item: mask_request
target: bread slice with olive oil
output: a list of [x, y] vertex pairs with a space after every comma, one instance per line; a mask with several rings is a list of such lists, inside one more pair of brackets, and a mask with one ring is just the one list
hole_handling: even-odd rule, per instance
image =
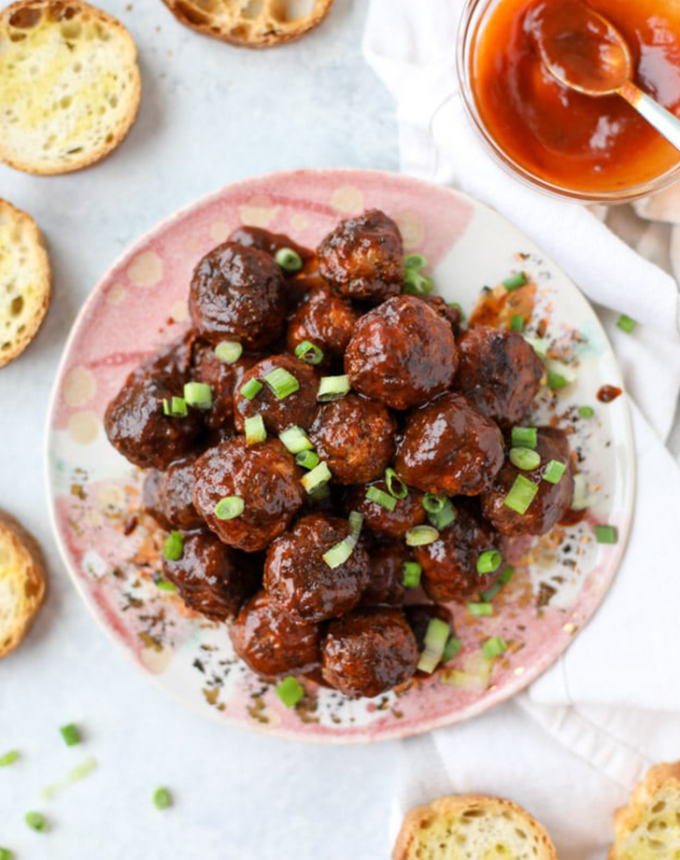
[[41, 604], [45, 591], [45, 574], [42, 553], [35, 539], [10, 515], [0, 510], [0, 660], [16, 648], [22, 640]]
[[510, 801], [485, 795], [468, 794], [460, 796], [445, 796], [437, 799], [428, 805], [414, 808], [406, 815], [393, 852], [393, 860], [557, 860], [557, 853], [544, 828], [523, 809]]
[[333, 0], [162, 0], [181, 23], [206, 35], [240, 46], [254, 48], [270, 47], [297, 39], [314, 29], [324, 20], [331, 8]]
[[661, 764], [651, 768], [644, 779], [634, 790], [627, 806], [617, 811], [614, 820], [615, 841], [610, 850], [607, 860], [680, 860], [680, 762], [673, 764]]
[[100, 160], [121, 143], [135, 120], [141, 98], [141, 86], [135, 43], [123, 25], [110, 15], [80, 0], [22, 0], [0, 11], [0, 158], [12, 167], [34, 174], [60, 174], [80, 169]]

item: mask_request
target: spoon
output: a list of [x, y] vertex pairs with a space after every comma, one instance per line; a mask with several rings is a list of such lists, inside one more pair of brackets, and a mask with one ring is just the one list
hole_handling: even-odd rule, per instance
[[625, 39], [608, 19], [578, 0], [566, 0], [559, 2], [548, 0], [535, 6], [527, 15], [525, 27], [537, 47], [544, 66], [556, 79], [569, 88], [589, 96], [599, 97], [617, 94], [623, 98], [675, 147], [680, 151], [680, 119], [662, 106], [633, 83], [633, 61], [630, 49]]

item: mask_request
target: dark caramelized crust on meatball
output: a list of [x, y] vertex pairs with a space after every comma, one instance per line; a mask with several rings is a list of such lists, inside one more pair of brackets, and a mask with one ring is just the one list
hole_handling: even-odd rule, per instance
[[296, 624], [286, 617], [271, 601], [266, 592], [258, 592], [242, 609], [229, 632], [237, 655], [257, 674], [266, 679], [273, 679], [281, 676], [312, 671], [320, 664], [321, 631], [319, 625], [314, 623]]
[[374, 697], [408, 681], [415, 672], [419, 656], [414, 634], [401, 611], [388, 608], [367, 608], [358, 610], [330, 623], [322, 650], [322, 673], [325, 681], [348, 697]]
[[440, 317], [425, 301], [414, 296], [402, 295], [385, 302], [360, 319], [345, 354], [345, 369], [353, 388], [363, 395], [382, 402], [395, 409], [404, 410], [423, 404], [450, 386], [457, 367], [457, 350], [452, 328], [448, 322]]
[[374, 545], [369, 549], [370, 565], [370, 579], [361, 599], [361, 606], [401, 606], [404, 602], [406, 591], [404, 584], [404, 564], [411, 559], [411, 554], [403, 542], [394, 541]]
[[224, 339], [236, 339], [255, 350], [278, 338], [282, 331], [286, 307], [284, 281], [279, 268], [272, 258], [265, 252], [233, 242], [227, 242], [212, 250], [199, 263], [194, 272], [190, 287], [189, 309], [194, 326], [202, 337], [215, 345]]
[[[500, 533], [507, 535], [539, 535], [547, 533], [565, 514], [571, 505], [574, 489], [574, 469], [567, 437], [563, 431], [548, 427], [543, 427], [538, 430], [536, 450], [541, 458], [541, 463], [536, 470], [520, 470], [507, 459], [492, 486], [482, 495], [482, 512]], [[525, 513], [521, 515], [504, 504], [505, 498], [519, 475], [539, 486], [538, 492]], [[557, 485], [543, 480], [546, 467], [553, 460], [566, 464], [567, 468]]]
[[175, 461], [169, 465], [162, 490], [162, 501], [165, 518], [175, 529], [188, 530], [202, 526], [204, 521], [195, 508], [193, 502], [193, 493], [195, 482], [194, 467], [198, 454]]
[[381, 479], [368, 484], [354, 487], [347, 494], [345, 506], [347, 510], [355, 510], [364, 515], [366, 527], [376, 534], [397, 539], [403, 539], [408, 530], [425, 522], [426, 518], [426, 512], [422, 504], [423, 495], [419, 490], [410, 489], [405, 499], [394, 499], [395, 507], [392, 511], [377, 502], [368, 499], [366, 495], [370, 487], [374, 487], [378, 490], [389, 494], [385, 480]]
[[[303, 502], [304, 490], [300, 482], [302, 475], [293, 458], [278, 440], [270, 439], [255, 446], [247, 446], [244, 439], [240, 437], [225, 440], [201, 456], [195, 466], [194, 505], [209, 527], [224, 543], [247, 552], [265, 549], [272, 540], [285, 531]], [[241, 516], [222, 521], [215, 514], [215, 507], [220, 500], [234, 495], [243, 499], [245, 507]]]
[[292, 530], [274, 541], [267, 552], [264, 576], [264, 587], [272, 602], [295, 623], [318, 622], [344, 614], [357, 605], [369, 578], [369, 559], [361, 543], [356, 546], [347, 561], [335, 568], [329, 567], [322, 557], [325, 553], [348, 536], [350, 527], [345, 519], [318, 514], [311, 514], [300, 519]]
[[460, 362], [453, 387], [465, 395], [480, 412], [506, 428], [521, 422], [538, 392], [543, 371], [543, 365], [533, 349], [518, 332], [500, 330], [479, 326], [466, 331], [458, 341]]
[[411, 414], [406, 423], [403, 439], [397, 453], [395, 468], [401, 478], [408, 484], [427, 492], [448, 495], [478, 495], [490, 485], [503, 464], [504, 452], [502, 435], [497, 425], [490, 419], [480, 414], [461, 394], [447, 393]]
[[344, 484], [366, 483], [381, 476], [392, 459], [395, 446], [396, 423], [386, 408], [382, 404], [351, 394], [340, 399], [321, 405], [309, 435], [321, 459], [326, 461], [332, 473], [334, 482]]
[[404, 261], [402, 238], [395, 222], [379, 210], [371, 210], [358, 217], [349, 218], [341, 222], [322, 242], [318, 249], [319, 267], [322, 276], [348, 297], [377, 304], [399, 293], [403, 283]]
[[352, 307], [349, 301], [333, 294], [328, 288], [314, 289], [306, 301], [301, 305], [288, 325], [287, 346], [290, 352], [294, 353], [297, 346], [307, 340], [319, 347], [324, 353], [324, 363], [326, 367], [332, 359], [342, 358], [353, 333], [359, 315]]
[[[310, 365], [293, 356], [283, 355], [275, 355], [258, 362], [244, 376], [235, 393], [234, 400], [235, 423], [237, 430], [243, 431], [245, 419], [260, 414], [269, 433], [278, 434], [291, 425], [296, 425], [306, 430], [310, 428], [316, 416], [318, 407], [316, 398], [319, 382], [316, 372]], [[280, 400], [264, 381], [264, 377], [278, 368], [282, 368], [294, 376], [299, 384], [299, 389]], [[263, 386], [251, 401], [242, 394], [240, 389], [252, 379], [258, 379]]]
[[254, 356], [243, 356], [236, 362], [229, 364], [216, 357], [214, 345], [200, 343], [195, 347], [192, 379], [210, 385], [212, 391], [213, 403], [212, 407], [204, 413], [204, 421], [209, 430], [223, 429], [232, 430], [234, 423], [234, 393], [239, 388], [245, 374], [259, 359]]

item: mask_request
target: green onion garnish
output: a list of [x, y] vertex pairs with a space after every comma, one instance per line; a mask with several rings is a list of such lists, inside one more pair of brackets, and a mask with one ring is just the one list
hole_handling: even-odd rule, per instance
[[261, 415], [258, 414], [253, 416], [246, 418], [244, 422], [244, 428], [246, 444], [251, 445], [257, 444], [266, 440], [267, 434], [264, 421]]
[[624, 314], [619, 317], [616, 324], [621, 330], [628, 334], [633, 332], [637, 324], [635, 320], [628, 316]]
[[503, 586], [500, 582], [497, 582], [487, 590], [481, 593], [480, 597], [483, 603], [490, 603], [498, 594], [502, 590]]
[[542, 478], [546, 481], [552, 484], [558, 484], [566, 470], [567, 466], [563, 463], [552, 459], [546, 466]]
[[277, 250], [274, 259], [278, 266], [285, 271], [289, 273], [299, 272], [303, 266], [303, 261], [301, 256], [292, 248], [285, 247]]
[[515, 290], [527, 284], [528, 282], [528, 278], [524, 272], [520, 272], [502, 281], [502, 284], [508, 292]]
[[567, 381], [564, 375], [560, 374], [561, 373], [550, 372], [547, 377], [548, 385], [551, 390], [558, 390], [563, 389], [567, 385]]
[[512, 315], [510, 323], [510, 330], [520, 332], [524, 332], [524, 317], [520, 314], [518, 315]]
[[504, 505], [521, 515], [525, 514], [536, 495], [538, 491], [538, 486], [526, 478], [522, 475], [518, 475], [504, 500]]
[[214, 509], [214, 515], [221, 521], [233, 519], [241, 516], [245, 508], [245, 502], [240, 496], [229, 496], [221, 499], [216, 505]]
[[81, 737], [78, 729], [75, 724], [68, 724], [60, 728], [61, 734], [67, 746], [73, 746], [79, 744], [81, 741]]
[[407, 531], [405, 538], [407, 546], [421, 546], [428, 545], [439, 539], [439, 533], [435, 527], [424, 525], [419, 525]]
[[431, 674], [437, 666], [442, 658], [444, 650], [451, 633], [450, 627], [446, 622], [439, 618], [431, 618], [426, 631], [424, 642], [424, 649], [417, 665], [418, 670]]
[[423, 496], [422, 503], [423, 508], [429, 513], [437, 514], [443, 510], [447, 500], [445, 497], [429, 493], [427, 493]]
[[295, 454], [313, 449], [313, 445], [304, 429], [295, 425], [288, 428], [279, 434], [279, 439], [291, 454]]
[[341, 541], [332, 547], [322, 555], [324, 561], [331, 569], [335, 569], [346, 562], [352, 554], [358, 542], [363, 524], [364, 516], [353, 510], [349, 516], [349, 534]]
[[240, 342], [226, 340], [221, 342], [215, 347], [214, 352], [215, 356], [221, 361], [228, 364], [232, 364], [239, 360], [243, 352], [243, 348]]
[[534, 450], [537, 445], [537, 428], [533, 427], [512, 427], [512, 447], [522, 447]]
[[548, 342], [545, 338], [535, 338], [524, 334], [524, 339], [534, 350], [537, 355], [542, 359], [547, 358]]
[[419, 270], [423, 268], [427, 265], [427, 261], [426, 257], [420, 254], [412, 254], [405, 257], [404, 264], [405, 269], [412, 269]]
[[184, 537], [183, 533], [179, 531], [171, 531], [164, 543], [163, 553], [165, 558], [171, 561], [177, 561], [182, 558]]
[[25, 814], [25, 822], [29, 827], [37, 832], [44, 832], [48, 830], [48, 822], [43, 814], [35, 811], [31, 811]]
[[258, 393], [263, 389], [263, 384], [255, 378], [251, 378], [248, 382], [243, 385], [240, 390], [240, 394], [251, 402]]
[[597, 543], [606, 544], [616, 544], [618, 540], [618, 533], [616, 527], [609, 525], [595, 525], [594, 530]]
[[264, 376], [264, 381], [279, 400], [283, 399], [299, 390], [300, 385], [295, 376], [282, 367], [277, 367], [269, 373]]
[[153, 802], [157, 809], [163, 810], [169, 807], [172, 801], [170, 791], [164, 787], [159, 787], [154, 791], [153, 798]]
[[434, 281], [431, 277], [423, 275], [417, 270], [413, 268], [406, 268], [404, 274], [404, 293], [419, 296], [426, 296], [432, 293], [434, 286]]
[[503, 588], [505, 586], [510, 582], [514, 574], [514, 567], [507, 565], [501, 572], [496, 583], [489, 589], [481, 594], [481, 598], [483, 602], [491, 602]]
[[509, 457], [512, 464], [518, 468], [524, 470], [534, 470], [541, 464], [541, 458], [537, 451], [523, 447], [513, 447], [510, 451]]
[[444, 665], [449, 662], [462, 650], [462, 643], [460, 639], [453, 635], [451, 635], [448, 640], [443, 651], [441, 661]]
[[460, 303], [454, 301], [452, 302], [448, 302], [447, 305], [458, 310], [460, 314], [460, 321], [461, 323], [465, 322], [466, 316]]
[[327, 484], [332, 479], [332, 474], [326, 462], [322, 461], [302, 477], [301, 483], [308, 494], [311, 494]]
[[474, 617], [485, 617], [493, 615], [493, 606], [490, 602], [478, 603], [471, 602], [467, 604], [467, 609], [470, 615]]
[[307, 363], [313, 365], [318, 365], [324, 360], [324, 352], [315, 344], [308, 340], [303, 340], [295, 349], [295, 355]]
[[513, 566], [509, 565], [503, 569], [497, 580], [504, 585], [510, 584], [509, 583], [513, 578], [515, 571]]
[[16, 750], [12, 750], [0, 756], [0, 767], [6, 767], [10, 766], [16, 762], [20, 757], [20, 753]]
[[455, 521], [457, 514], [451, 502], [448, 498], [445, 498], [443, 507], [439, 512], [428, 512], [428, 520], [433, 527], [440, 531], [442, 530]]
[[398, 501], [393, 496], [374, 486], [370, 486], [366, 492], [366, 499], [379, 505], [391, 512], [393, 512]]
[[337, 376], [327, 376], [321, 378], [317, 394], [317, 400], [321, 402], [329, 402], [344, 397], [350, 390], [349, 378], [347, 374]]
[[177, 587], [171, 582], [162, 578], [156, 579], [156, 585], [159, 590], [169, 592], [177, 592]]
[[589, 419], [593, 417], [595, 413], [594, 409], [591, 407], [586, 405], [579, 408], [578, 413], [581, 418], [585, 419]]
[[13, 852], [9, 849], [4, 847], [0, 847], [0, 860], [13, 860], [14, 856]]
[[490, 550], [480, 554], [477, 560], [476, 567], [478, 575], [483, 575], [495, 572], [501, 564], [502, 560], [501, 553], [495, 550]]
[[296, 455], [296, 463], [300, 466], [308, 470], [312, 470], [319, 464], [320, 460], [319, 456], [315, 451], [305, 450], [307, 451], [302, 451]]
[[507, 642], [500, 636], [496, 636], [487, 640], [482, 647], [483, 654], [486, 659], [491, 660], [505, 652], [507, 650], [508, 646]]
[[419, 586], [422, 572], [422, 566], [417, 562], [410, 561], [404, 563], [403, 569], [404, 573], [403, 580], [403, 585], [407, 588], [415, 588]]
[[166, 416], [177, 417], [187, 416], [188, 412], [187, 405], [184, 399], [185, 398], [173, 396], [169, 401], [164, 398], [163, 401], [163, 411]]
[[184, 385], [184, 400], [188, 405], [201, 410], [207, 410], [211, 408], [213, 404], [213, 397], [210, 385], [198, 382], [189, 382]]
[[397, 499], [402, 500], [408, 496], [408, 488], [404, 482], [399, 477], [394, 469], [390, 467], [388, 467], [385, 472], [385, 480], [389, 493]]
[[76, 783], [84, 779], [94, 771], [97, 767], [97, 760], [92, 756], [90, 756], [79, 764], [72, 768], [64, 779], [46, 786], [41, 790], [40, 795], [41, 799], [46, 800], [51, 800], [61, 792]]
[[276, 690], [277, 695], [284, 705], [288, 708], [294, 707], [304, 696], [305, 692], [302, 686], [294, 676], [288, 676], [277, 685]]

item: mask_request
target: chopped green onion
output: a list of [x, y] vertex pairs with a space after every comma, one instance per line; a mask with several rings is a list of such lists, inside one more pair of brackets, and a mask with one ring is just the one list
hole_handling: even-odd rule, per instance
[[535, 338], [524, 334], [525, 341], [532, 347], [539, 358], [544, 359], [547, 357], [548, 343], [546, 339], [542, 338]]
[[428, 513], [428, 519], [431, 525], [439, 531], [441, 531], [456, 520], [457, 514], [451, 502], [448, 498], [444, 498], [444, 507], [439, 511], [435, 513], [431, 512]]
[[300, 271], [303, 267], [303, 261], [301, 256], [293, 248], [285, 247], [276, 251], [274, 259], [278, 266], [285, 271], [289, 273], [295, 273]]
[[533, 427], [513, 427], [511, 436], [513, 447], [521, 447], [535, 450], [537, 445], [537, 428]]
[[366, 499], [379, 505], [391, 512], [395, 510], [397, 501], [393, 496], [374, 486], [370, 486], [366, 492]]
[[12, 750], [0, 756], [0, 767], [5, 767], [10, 766], [16, 762], [20, 757], [20, 753], [16, 750]]
[[523, 447], [513, 447], [510, 451], [509, 458], [512, 464], [518, 468], [524, 470], [534, 470], [541, 464], [541, 458], [537, 451]]
[[59, 729], [67, 746], [73, 746], [79, 744], [81, 741], [81, 737], [78, 729], [75, 724], [68, 724]]
[[420, 274], [420, 272], [413, 268], [406, 268], [404, 274], [404, 293], [419, 296], [426, 296], [432, 293], [434, 286], [434, 281], [431, 277]]
[[594, 530], [597, 543], [604, 544], [616, 544], [618, 540], [618, 533], [616, 527], [609, 525], [595, 525]]
[[189, 382], [184, 384], [184, 398], [187, 405], [202, 410], [207, 410], [211, 408], [213, 404], [213, 399], [212, 390], [209, 384], [198, 382]]
[[495, 572], [501, 564], [502, 560], [501, 553], [495, 550], [490, 550], [480, 554], [477, 560], [476, 567], [478, 575], [483, 575]]
[[407, 588], [415, 588], [419, 586], [422, 572], [422, 566], [417, 562], [409, 561], [404, 563], [403, 569], [404, 573], [403, 580], [403, 585]]
[[498, 578], [498, 581], [504, 585], [510, 584], [509, 583], [513, 578], [515, 571], [513, 566], [509, 565], [503, 569]]
[[0, 847], [0, 860], [13, 860], [14, 856], [13, 852], [9, 849], [4, 847]]
[[437, 529], [433, 527], [425, 525], [419, 525], [407, 531], [405, 537], [407, 546], [420, 546], [429, 545], [439, 539], [439, 533]]
[[288, 676], [277, 685], [276, 690], [277, 695], [284, 705], [288, 708], [294, 707], [304, 696], [305, 692], [302, 686], [294, 676]]
[[164, 398], [163, 401], [163, 411], [165, 415], [173, 417], [181, 417], [189, 415], [186, 402], [182, 397], [173, 396], [169, 401]]
[[315, 468], [319, 463], [320, 461], [319, 455], [313, 450], [300, 451], [296, 456], [296, 463], [300, 466], [306, 469], [311, 470]]
[[169, 592], [177, 592], [177, 587], [171, 582], [161, 577], [156, 581], [156, 585], [159, 590]]
[[350, 390], [349, 378], [347, 374], [337, 376], [327, 376], [321, 378], [317, 394], [317, 400], [320, 402], [329, 402], [344, 397]]
[[25, 821], [29, 827], [37, 832], [44, 832], [48, 830], [48, 822], [43, 814], [35, 811], [31, 811], [27, 813], [26, 812]]
[[341, 541], [332, 547], [322, 555], [324, 561], [331, 569], [335, 569], [346, 562], [352, 554], [358, 542], [363, 524], [364, 516], [353, 510], [349, 516], [349, 534]]
[[221, 499], [216, 505], [214, 509], [214, 514], [218, 519], [223, 521], [233, 519], [241, 516], [245, 508], [245, 502], [240, 496], [229, 496]]
[[332, 474], [326, 462], [322, 461], [302, 477], [301, 483], [308, 494], [312, 494], [328, 483], [332, 479]]
[[482, 647], [483, 654], [486, 659], [491, 660], [505, 652], [507, 650], [508, 646], [507, 642], [500, 635], [487, 640]]
[[481, 593], [480, 597], [483, 603], [490, 603], [498, 594], [502, 590], [503, 586], [500, 582], [496, 582], [492, 587], [485, 591]]
[[157, 809], [162, 810], [166, 809], [171, 805], [172, 801], [171, 795], [168, 789], [164, 787], [159, 787], [154, 791], [153, 798], [153, 802]]
[[389, 466], [385, 471], [385, 480], [389, 493], [397, 499], [402, 500], [408, 496], [408, 488], [404, 482], [399, 477], [394, 469]]
[[419, 270], [423, 268], [427, 265], [427, 261], [426, 257], [420, 254], [412, 254], [405, 257], [404, 264], [405, 269], [412, 269]]
[[520, 332], [524, 332], [524, 319], [523, 315], [520, 314], [516, 315], [512, 315], [510, 323], [510, 330]]
[[528, 282], [528, 278], [524, 272], [520, 272], [502, 281], [502, 284], [509, 293], [527, 284]]
[[449, 662], [462, 650], [462, 643], [460, 639], [453, 635], [451, 635], [448, 640], [443, 651], [441, 661], [444, 665]]
[[243, 385], [240, 390], [240, 394], [251, 402], [258, 393], [263, 389], [263, 385], [257, 378], [251, 378], [248, 382]]
[[628, 334], [632, 333], [636, 327], [637, 323], [634, 319], [624, 314], [619, 317], [616, 324], [621, 330]]
[[313, 449], [313, 445], [304, 429], [295, 425], [288, 428], [279, 434], [279, 439], [291, 454], [295, 454]]
[[546, 466], [542, 478], [546, 481], [552, 484], [556, 484], [559, 483], [567, 468], [566, 464], [552, 459]]
[[444, 509], [447, 500], [445, 497], [429, 493], [427, 493], [423, 496], [422, 503], [423, 508], [429, 513], [433, 513], [435, 514], [440, 512]]
[[514, 575], [514, 568], [511, 566], [506, 566], [499, 575], [496, 583], [489, 589], [481, 594], [481, 598], [483, 602], [491, 602], [503, 588], [505, 586], [509, 583]]
[[245, 437], [247, 446], [257, 444], [266, 440], [267, 434], [264, 421], [261, 415], [258, 414], [245, 419], [244, 424]]
[[564, 375], [554, 372], [550, 372], [547, 377], [548, 385], [551, 390], [559, 390], [564, 388], [567, 384], [567, 380]]
[[451, 632], [449, 624], [439, 618], [431, 618], [426, 631], [424, 642], [424, 649], [417, 665], [418, 670], [431, 674], [439, 663], [443, 655], [445, 647], [450, 636]]
[[63, 780], [45, 786], [40, 793], [41, 799], [46, 800], [50, 800], [62, 791], [85, 778], [97, 768], [97, 762], [94, 756], [88, 756], [84, 761], [72, 768]]
[[300, 386], [298, 381], [294, 375], [282, 367], [277, 367], [269, 373], [264, 376], [264, 381], [279, 400], [283, 399], [299, 390]]
[[492, 616], [494, 612], [492, 604], [489, 601], [484, 603], [467, 603], [467, 609], [470, 615], [474, 617], [483, 617]]
[[307, 363], [313, 365], [318, 365], [324, 360], [324, 354], [323, 350], [309, 340], [303, 340], [295, 349], [295, 355]]
[[513, 510], [520, 515], [524, 515], [530, 506], [538, 491], [538, 486], [526, 478], [522, 475], [518, 475], [504, 500], [504, 505]]
[[165, 558], [171, 561], [177, 561], [182, 558], [183, 552], [184, 534], [179, 531], [171, 531], [164, 543], [163, 553]]
[[214, 352], [215, 356], [221, 361], [228, 364], [233, 364], [239, 360], [243, 352], [243, 348], [240, 342], [234, 341], [228, 341], [226, 340], [221, 342], [215, 347]]
[[595, 413], [594, 409], [591, 407], [586, 405], [579, 408], [578, 413], [582, 419], [589, 419], [593, 417]]
[[460, 303], [453, 301], [455, 302], [447, 302], [448, 306], [454, 308], [458, 310], [460, 314], [460, 322], [462, 323], [466, 320], [466, 316]]

